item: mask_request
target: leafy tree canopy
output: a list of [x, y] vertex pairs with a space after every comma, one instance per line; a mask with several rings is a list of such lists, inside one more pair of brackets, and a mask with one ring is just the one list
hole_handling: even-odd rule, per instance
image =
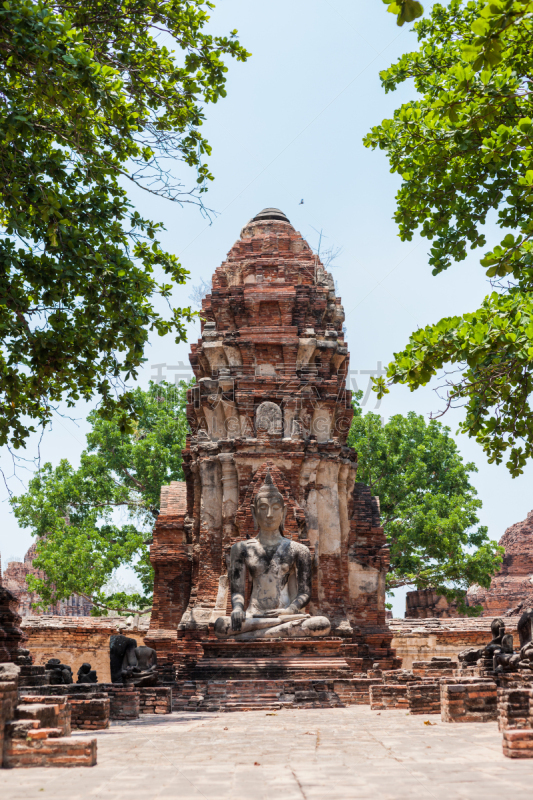
[[[468, 249], [484, 248], [487, 242], [483, 226], [491, 212], [496, 212], [499, 226], [509, 232], [480, 260], [494, 288], [478, 309], [464, 315], [446, 318], [413, 333], [406, 348], [397, 354], [387, 370], [388, 383], [405, 383], [413, 390], [427, 383], [447, 364], [456, 365], [446, 380], [446, 405], [463, 404], [467, 411], [460, 429], [480, 442], [491, 462], [500, 463], [505, 455], [512, 476], [520, 474], [527, 459], [533, 455], [533, 411], [529, 402], [533, 386], [533, 218], [533, 112], [530, 89], [533, 60], [533, 3], [466, 3], [454, 0], [447, 7], [435, 4], [429, 17], [415, 23], [421, 49], [402, 56], [397, 63], [380, 75], [386, 92], [411, 78], [420, 97], [397, 108], [392, 119], [386, 119], [365, 137], [366, 146], [386, 150], [393, 171], [402, 176], [395, 216], [402, 240], [410, 240], [416, 228], [432, 242], [430, 261], [435, 275], [466, 257]], [[388, 391], [386, 379], [377, 381], [380, 395]]]
[[473, 463], [464, 463], [448, 428], [436, 421], [426, 422], [422, 416], [410, 412], [405, 416], [398, 414], [385, 423], [374, 413], [363, 414], [357, 399], [354, 403], [355, 414], [347, 441], [358, 452], [358, 468], [357, 479], [369, 485], [373, 495], [379, 496], [383, 528], [390, 547], [391, 567], [387, 577], [388, 590], [407, 585], [421, 589], [431, 587], [451, 599], [459, 599], [460, 609], [474, 615], [478, 610], [464, 606], [464, 594], [469, 585], [476, 583], [489, 588], [492, 576], [499, 566], [503, 549], [487, 538], [487, 527], [479, 525], [478, 512], [482, 505], [470, 480], [470, 473], [478, 471]]
[[[131, 205], [124, 187], [132, 183], [151, 193], [179, 202], [196, 201], [212, 177], [203, 159], [211, 150], [201, 131], [205, 105], [225, 96], [226, 56], [245, 61], [249, 55], [232, 33], [228, 36], [214, 36], [204, 31], [212, 3], [201, 0], [11, 0], [0, 5], [0, 223], [3, 233], [0, 243], [0, 443], [20, 447], [33, 429], [32, 420], [44, 425], [50, 417], [52, 405], [62, 399], [72, 406], [80, 399], [100, 395], [103, 413], [112, 416], [118, 408], [124, 412], [120, 426], [126, 430], [134, 398], [127, 392], [117, 401], [114, 394], [130, 376], [135, 377], [149, 332], [175, 333], [177, 341], [185, 337], [183, 321], [191, 316], [190, 308], [170, 308], [166, 318], [153, 307], [152, 296], [169, 297], [173, 283], [184, 283], [187, 273], [174, 256], [164, 251], [156, 239], [162, 225], [142, 217]], [[197, 170], [197, 189], [188, 193], [170, 170], [176, 159]]]
[[[138, 388], [132, 393], [132, 405], [136, 418], [132, 433], [124, 433], [120, 428], [120, 413], [106, 420], [94, 411], [88, 418], [92, 427], [87, 436], [87, 449], [82, 453], [80, 467], [76, 470], [64, 459], [55, 469], [48, 463], [30, 480], [27, 492], [10, 500], [19, 525], [30, 530], [39, 539], [34, 567], [44, 571], [44, 577], [29, 576], [28, 585], [40, 595], [42, 609], [75, 593], [92, 600], [96, 606], [93, 613], [105, 613], [109, 609], [125, 612], [150, 606], [153, 581], [148, 548], [150, 533], [158, 513], [161, 486], [182, 478], [182, 455], [187, 429], [185, 410], [187, 385], [182, 381], [178, 390], [170, 384], [151, 384], [148, 392]], [[107, 591], [115, 570], [122, 565], [132, 565], [144, 592], [128, 594], [122, 591]]]

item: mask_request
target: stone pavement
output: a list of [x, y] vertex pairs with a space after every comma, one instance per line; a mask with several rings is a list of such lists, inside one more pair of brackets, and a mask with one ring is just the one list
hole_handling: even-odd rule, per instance
[[85, 800], [153, 800], [346, 800], [494, 800], [509, 796], [513, 800], [531, 800], [533, 796], [533, 760], [513, 761], [502, 756], [502, 739], [495, 723], [443, 724], [438, 715], [409, 717], [404, 711], [374, 712], [366, 706], [354, 706], [342, 709], [284, 710], [269, 714], [262, 711], [221, 714], [189, 714], [181, 712], [166, 716], [144, 716], [140, 721], [116, 723], [109, 729], [98, 733], [98, 765], [92, 768], [0, 770], [0, 797], [4, 800]]

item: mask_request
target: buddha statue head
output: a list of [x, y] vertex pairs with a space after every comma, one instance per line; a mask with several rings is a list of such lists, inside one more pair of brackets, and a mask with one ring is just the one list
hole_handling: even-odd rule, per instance
[[251, 509], [255, 528], [267, 534], [273, 534], [279, 531], [283, 535], [283, 528], [287, 510], [284, 499], [273, 481], [269, 471], [267, 471], [264, 484], [259, 489], [252, 503]]

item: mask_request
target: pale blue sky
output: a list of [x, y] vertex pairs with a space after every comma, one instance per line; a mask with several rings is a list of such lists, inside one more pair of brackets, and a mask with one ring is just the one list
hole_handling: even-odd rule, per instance
[[[428, 242], [415, 237], [411, 243], [400, 242], [392, 216], [399, 179], [390, 173], [384, 153], [367, 150], [362, 143], [363, 135], [412, 93], [412, 86], [385, 96], [377, 73], [416, 44], [408, 25], [399, 29], [381, 2], [355, 3], [349, 0], [270, 0], [269, 4], [243, 0], [221, 0], [212, 16], [212, 31], [222, 33], [237, 27], [242, 42], [254, 55], [246, 64], [229, 63], [227, 98], [207, 110], [206, 132], [214, 151], [209, 164], [215, 176], [205, 202], [220, 213], [210, 226], [194, 207], [181, 208], [138, 191], [133, 197], [141, 213], [166, 223], [163, 245], [178, 255], [191, 274], [191, 283], [208, 280], [236, 239], [243, 224], [263, 207], [281, 207], [294, 225], [314, 245], [318, 239], [313, 229], [323, 229], [329, 243], [344, 248], [333, 272], [346, 310], [347, 336], [353, 370], [375, 369], [379, 360], [386, 365], [395, 350], [403, 348], [411, 331], [445, 316], [475, 309], [489, 289], [476, 253], [444, 274], [433, 278], [427, 263]], [[478, 445], [460, 435], [457, 439], [465, 459], [477, 462], [480, 473], [473, 479], [483, 503], [482, 518], [493, 538], [499, 539], [507, 526], [524, 518], [533, 505], [529, 494], [533, 468], [517, 479], [511, 479], [504, 466], [489, 465]], [[86, 406], [75, 411], [80, 424], [59, 418], [41, 445], [41, 460], [56, 463], [63, 457], [76, 464], [84, 444]], [[430, 387], [412, 394], [404, 388], [394, 388], [381, 405], [384, 417], [413, 410], [426, 415], [442, 406]], [[19, 530], [6, 502], [1, 503], [0, 549], [4, 560], [13, 555], [22, 556], [32, 540], [28, 532]], [[146, 387], [153, 364], [188, 362], [188, 345], [154, 337], [139, 383]], [[176, 305], [187, 305], [190, 288], [177, 288], [174, 298]], [[398, 590], [394, 605], [395, 615], [404, 615], [404, 593]], [[443, 419], [455, 431], [462, 412], [456, 410]], [[190, 342], [198, 337], [197, 327], [191, 325]], [[20, 492], [20, 483], [12, 482], [13, 491]], [[7, 496], [2, 486], [0, 500]]]

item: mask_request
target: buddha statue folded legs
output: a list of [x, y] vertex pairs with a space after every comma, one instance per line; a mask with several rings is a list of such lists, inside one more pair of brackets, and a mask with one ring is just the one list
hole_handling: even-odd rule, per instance
[[[325, 636], [330, 632], [330, 622], [325, 616], [312, 616], [301, 612], [309, 601], [311, 592], [311, 554], [306, 545], [283, 537], [283, 528], [286, 512], [284, 499], [267, 472], [265, 483], [258, 491], [252, 505], [252, 515], [259, 532], [257, 537], [235, 543], [231, 549], [229, 574], [232, 608], [231, 617], [221, 617], [216, 620], [214, 632], [218, 638], [233, 638], [238, 641], [246, 641], [268, 638], [307, 638]], [[244, 610], [244, 598], [246, 572], [253, 585], [248, 607]]]
[[231, 617], [222, 617], [216, 620], [215, 633], [219, 638], [232, 638], [238, 641], [252, 641], [257, 639], [274, 638], [301, 638], [325, 636], [329, 634], [331, 627], [329, 620], [324, 616], [312, 616], [307, 615], [296, 615], [280, 616], [273, 618], [261, 618], [247, 617], [242, 624], [240, 632], [232, 631]]

